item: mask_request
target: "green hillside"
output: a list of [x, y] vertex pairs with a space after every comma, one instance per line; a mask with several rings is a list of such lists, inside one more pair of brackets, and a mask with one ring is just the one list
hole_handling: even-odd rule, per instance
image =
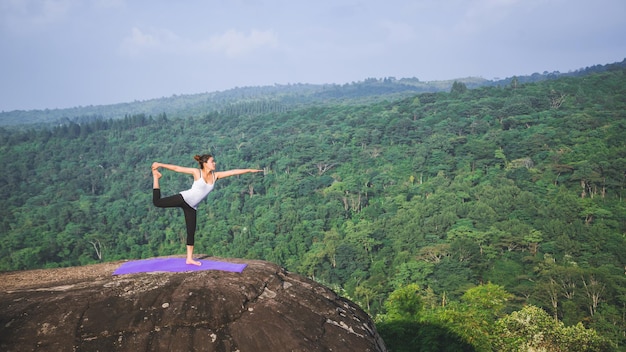
[[107, 105], [86, 106], [58, 109], [0, 111], [0, 125], [14, 129], [27, 126], [46, 127], [70, 123], [85, 123], [100, 119], [119, 119], [142, 114], [149, 116], [164, 114], [171, 118], [200, 117], [210, 113], [231, 114], [257, 114], [263, 112], [279, 112], [313, 106], [330, 106], [338, 104], [366, 104], [400, 99], [422, 93], [449, 92], [454, 82], [462, 83], [468, 88], [475, 88], [485, 86], [504, 86], [553, 80], [562, 77], [574, 77], [626, 67], [626, 59], [620, 62], [583, 68], [569, 73], [552, 72], [536, 73], [526, 76], [516, 76], [498, 80], [488, 80], [476, 77], [470, 77], [438, 81], [421, 81], [416, 78], [369, 78], [362, 81], [343, 84], [295, 84], [249, 87], [239, 87], [223, 91], [204, 93], [181, 95]]
[[[215, 191], [200, 205], [196, 252], [217, 256], [268, 260], [329, 285], [356, 302], [378, 319], [383, 337], [400, 352], [399, 343], [418, 335], [425, 340], [444, 337], [458, 350], [515, 350], [514, 346], [530, 346], [531, 327], [520, 328], [519, 321], [535, 321], [534, 331], [550, 331], [570, 351], [598, 351], [624, 348], [626, 329], [626, 69], [619, 67], [584, 76], [470, 89], [456, 81], [448, 92], [421, 93], [398, 99], [282, 106], [242, 101], [227, 108], [199, 115], [198, 111], [128, 115], [124, 118], [68, 122], [54, 127], [24, 130], [0, 129], [0, 196], [4, 203], [0, 211], [0, 271], [78, 265], [97, 262], [184, 253], [184, 223], [181, 212], [152, 207], [150, 164], [155, 161], [195, 167], [194, 154], [212, 153], [219, 169], [264, 168], [265, 174], [250, 174], [218, 181]], [[165, 170], [161, 185], [164, 196], [189, 188], [191, 178]], [[406, 347], [405, 351], [445, 350], [432, 345]], [[550, 351], [550, 335], [542, 333]]]
[[[343, 85], [331, 84], [297, 84], [251, 87], [241, 87], [219, 92], [182, 95], [108, 105], [72, 107], [74, 108], [0, 112], [0, 126], [51, 125], [73, 122], [82, 123], [104, 118], [117, 119], [140, 114], [151, 115], [165, 114], [174, 118], [185, 118], [202, 116], [208, 113], [235, 114], [245, 114], [271, 111], [276, 112], [316, 105], [330, 105], [341, 103], [363, 104], [411, 96], [421, 92], [449, 91], [454, 81], [421, 82], [416, 79], [403, 79], [397, 80], [393, 78], [377, 79], [370, 78], [363, 81]], [[473, 87], [488, 83], [483, 79], [468, 78], [457, 80]]]

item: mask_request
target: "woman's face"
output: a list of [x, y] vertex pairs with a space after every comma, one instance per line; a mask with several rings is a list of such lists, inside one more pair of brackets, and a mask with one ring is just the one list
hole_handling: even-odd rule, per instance
[[213, 157], [210, 157], [205, 164], [209, 171], [211, 171], [215, 170], [216, 163]]

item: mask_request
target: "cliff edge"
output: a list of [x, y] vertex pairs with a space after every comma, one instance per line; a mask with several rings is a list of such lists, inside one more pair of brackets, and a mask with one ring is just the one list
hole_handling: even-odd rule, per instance
[[248, 265], [242, 273], [211, 271], [176, 273], [161, 272], [112, 276], [113, 271], [123, 262], [105, 263], [80, 267], [0, 273], [0, 350], [5, 351], [208, 351], [222, 352], [303, 351], [387, 351], [369, 316], [356, 305], [316, 282], [289, 272], [274, 264], [262, 261], [207, 258]]

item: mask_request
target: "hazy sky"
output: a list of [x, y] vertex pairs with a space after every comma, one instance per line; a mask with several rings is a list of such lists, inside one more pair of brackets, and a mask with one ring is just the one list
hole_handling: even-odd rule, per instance
[[489, 79], [555, 71], [566, 72], [593, 65], [617, 62], [626, 58], [626, 0], [616, 0], [257, 0], [0, 0], [0, 111], [61, 108], [129, 102], [185, 94], [221, 91], [237, 87], [295, 83], [351, 83], [369, 78], [414, 77], [426, 81], [478, 76]]

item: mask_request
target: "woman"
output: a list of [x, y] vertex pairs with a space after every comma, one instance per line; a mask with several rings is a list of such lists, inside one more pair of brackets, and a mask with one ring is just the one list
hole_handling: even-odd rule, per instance
[[[187, 234], [187, 250], [186, 263], [200, 266], [202, 263], [193, 259], [193, 252], [197, 218], [197, 206], [208, 194], [214, 187], [215, 182], [219, 179], [231, 176], [254, 172], [261, 172], [264, 170], [252, 169], [238, 169], [216, 172], [215, 169], [215, 160], [211, 155], [206, 154], [193, 156], [199, 164], [199, 168], [192, 168], [155, 162], [152, 164], [153, 182], [153, 202], [155, 206], [164, 208], [171, 207], [179, 207], [183, 209], [186, 224]], [[159, 182], [161, 175], [158, 168], [164, 168], [176, 172], [190, 174], [194, 177], [194, 181], [190, 189], [184, 191], [172, 196], [161, 198]]]

